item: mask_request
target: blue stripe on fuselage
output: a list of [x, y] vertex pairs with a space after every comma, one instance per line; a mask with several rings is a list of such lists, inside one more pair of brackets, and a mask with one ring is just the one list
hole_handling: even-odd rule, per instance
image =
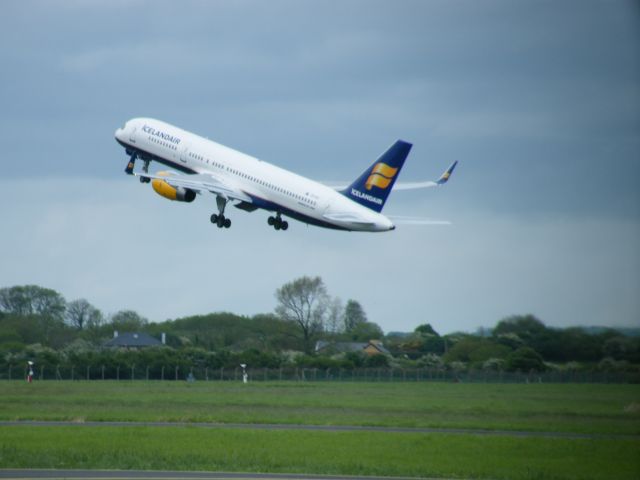
[[314, 218], [301, 213], [255, 195], [244, 191], [242, 191], [251, 198], [253, 204], [262, 209], [274, 212], [278, 212], [286, 216], [307, 224], [331, 229], [349, 231], [349, 229]]
[[[252, 199], [252, 203], [259, 208], [269, 211], [277, 212], [306, 224], [337, 230], [350, 231], [348, 229], [311, 217], [260, 197], [250, 193], [244, 192]], [[190, 174], [196, 174], [197, 172], [173, 161], [148, 152], [136, 146], [131, 145], [116, 139], [125, 149], [132, 150], [138, 153], [144, 159], [143, 155], [152, 160], [185, 173]]]

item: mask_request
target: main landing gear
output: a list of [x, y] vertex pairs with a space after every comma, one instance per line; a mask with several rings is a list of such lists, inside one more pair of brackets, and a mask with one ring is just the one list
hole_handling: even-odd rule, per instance
[[211, 222], [217, 225], [219, 229], [220, 228], [230, 228], [231, 224], [231, 219], [227, 218], [222, 214], [218, 215], [219, 214], [212, 214], [210, 218]]
[[275, 217], [273, 216], [268, 217], [268, 223], [269, 225], [274, 227], [275, 230], [281, 230], [286, 231], [288, 228], [288, 222], [284, 220], [282, 220], [281, 215], [280, 213], [277, 213]]
[[211, 222], [216, 225], [220, 228], [230, 228], [231, 224], [231, 219], [224, 217], [224, 211], [226, 206], [227, 200], [219, 195], [216, 199], [219, 212], [219, 214], [212, 214], [210, 218]]

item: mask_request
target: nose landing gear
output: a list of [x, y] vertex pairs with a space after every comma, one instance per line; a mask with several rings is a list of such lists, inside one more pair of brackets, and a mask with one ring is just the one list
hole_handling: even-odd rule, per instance
[[125, 173], [131, 175], [133, 175], [133, 170], [135, 165], [135, 161], [137, 157], [137, 153], [135, 151], [130, 153], [130, 159], [125, 169]]
[[[143, 159], [144, 163], [142, 170], [144, 173], [148, 173], [149, 166], [150, 162], [151, 161], [147, 159]], [[148, 183], [152, 180], [148, 177], [140, 176], [140, 182], [143, 183]]]

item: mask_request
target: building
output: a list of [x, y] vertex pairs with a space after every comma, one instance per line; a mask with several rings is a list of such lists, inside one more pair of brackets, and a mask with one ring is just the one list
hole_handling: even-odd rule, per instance
[[138, 349], [157, 346], [162, 346], [164, 343], [148, 334], [135, 332], [129, 332], [120, 334], [115, 330], [113, 338], [105, 343], [104, 346], [108, 348], [133, 349]]
[[337, 342], [317, 341], [315, 348], [315, 352], [319, 354], [324, 354], [328, 355], [351, 352], [363, 353], [370, 356], [375, 355], [385, 355], [390, 356], [390, 352], [385, 348], [380, 340], [371, 340], [368, 342]]

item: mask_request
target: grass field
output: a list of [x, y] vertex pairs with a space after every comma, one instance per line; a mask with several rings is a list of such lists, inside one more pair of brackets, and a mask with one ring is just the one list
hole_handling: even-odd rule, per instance
[[23, 382], [0, 382], [0, 420], [52, 420], [103, 421], [108, 420], [302, 424], [472, 428], [587, 433], [640, 434], [640, 385], [570, 384], [464, 384], [442, 383], [256, 383], [249, 384], [213, 382], [188, 384], [184, 382], [63, 382], [49, 381], [30, 384]]
[[[0, 467], [79, 468], [122, 468], [288, 472], [345, 475], [391, 475], [470, 478], [555, 479], [640, 478], [640, 388], [635, 385], [552, 384], [504, 385], [496, 384], [400, 383], [211, 383], [137, 382], [0, 382], [0, 420], [161, 421], [444, 427], [586, 433], [598, 435], [589, 439], [377, 432], [332, 432], [205, 429], [193, 427], [0, 427]], [[606, 435], [631, 435], [627, 438], [611, 438]]]

